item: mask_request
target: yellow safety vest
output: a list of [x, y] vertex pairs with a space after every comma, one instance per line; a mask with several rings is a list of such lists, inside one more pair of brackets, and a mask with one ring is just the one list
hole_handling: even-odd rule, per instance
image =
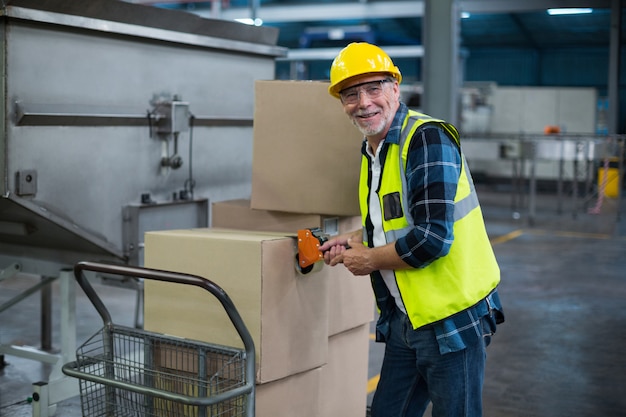
[[[454, 240], [447, 255], [440, 258], [423, 268], [410, 268], [394, 271], [397, 284], [410, 321], [415, 329], [446, 318], [474, 305], [495, 289], [500, 280], [500, 271], [485, 229], [482, 213], [471, 176], [464, 157], [461, 152], [462, 168], [454, 200]], [[415, 227], [408, 208], [407, 184], [405, 172], [408, 151], [411, 139], [418, 127], [425, 123], [438, 123], [460, 144], [459, 133], [453, 125], [410, 110], [404, 121], [399, 143], [389, 143], [380, 182], [379, 199], [382, 214], [384, 197], [399, 193], [402, 213], [396, 218], [385, 220], [383, 214], [383, 227], [387, 243], [392, 243]], [[363, 243], [369, 247], [365, 222], [369, 211], [369, 160], [363, 155], [361, 168], [359, 196], [361, 213], [363, 221]]]

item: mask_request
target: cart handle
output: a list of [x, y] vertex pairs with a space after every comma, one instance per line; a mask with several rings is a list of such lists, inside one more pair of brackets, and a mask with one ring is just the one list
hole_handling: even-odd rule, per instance
[[74, 265], [74, 274], [77, 281], [102, 318], [105, 326], [111, 327], [113, 325], [110, 313], [85, 276], [84, 271], [90, 271], [168, 282], [197, 286], [209, 291], [222, 305], [244, 344], [247, 357], [246, 380], [254, 385], [255, 377], [255, 352], [254, 341], [234, 304], [226, 292], [215, 283], [205, 278], [194, 275], [166, 271], [148, 268], [90, 262], [80, 262]]

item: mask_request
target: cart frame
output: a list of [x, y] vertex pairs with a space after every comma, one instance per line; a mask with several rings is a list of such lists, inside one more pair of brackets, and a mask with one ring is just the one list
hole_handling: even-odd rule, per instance
[[[116, 414], [116, 392], [134, 393], [151, 400], [166, 401], [184, 406], [192, 406], [191, 416], [209, 416], [206, 411], [227, 401], [236, 400], [240, 396], [245, 403], [241, 405], [246, 417], [254, 417], [255, 409], [255, 349], [253, 340], [233, 302], [225, 291], [212, 281], [198, 276], [140, 267], [135, 267], [89, 262], [79, 262], [74, 267], [75, 278], [103, 320], [103, 328], [78, 349], [76, 361], [65, 364], [62, 368], [63, 374], [80, 379], [81, 385], [81, 402], [85, 416], [85, 405], [83, 399], [88, 395], [87, 390], [94, 391], [93, 385], [88, 388], [83, 382], [99, 384], [103, 387], [106, 398], [107, 416], [137, 415], [137, 409], [131, 414]], [[129, 327], [115, 325], [108, 310], [86, 277], [84, 271], [133, 277], [200, 287], [211, 293], [221, 304], [239, 335], [244, 345], [244, 350], [190, 340]], [[192, 386], [193, 395], [183, 394], [164, 388], [155, 387], [145, 383], [117, 377], [119, 373], [118, 366], [125, 367], [128, 363], [113, 363], [114, 361], [127, 362], [112, 358], [114, 349], [120, 349], [116, 337], [129, 337], [131, 341], [124, 340], [121, 344], [126, 349], [138, 340], [139, 346], [145, 349], [143, 342], [168, 347], [168, 345], [183, 346], [183, 355], [193, 356], [195, 351], [204, 354], [214, 352], [224, 356], [232, 355], [243, 364], [238, 381], [230, 387], [214, 394], [208, 393], [205, 386]], [[171, 370], [166, 373], [155, 372], [152, 364], [140, 363], [141, 379], [152, 380], [155, 375], [160, 378], [171, 378]], [[94, 340], [103, 346], [97, 355], [85, 355], [83, 350], [91, 349]], [[201, 372], [206, 372], [204, 356], [200, 356], [193, 364], [201, 363]], [[197, 383], [197, 379], [185, 379], [185, 391], [190, 391], [189, 386]], [[154, 360], [154, 356], [151, 352], [144, 359], [143, 352], [141, 362]], [[143, 366], [151, 369], [143, 379], [144, 370]], [[97, 373], [93, 371], [95, 362], [99, 365]], [[180, 350], [168, 355], [181, 356]], [[123, 369], [123, 373], [128, 373], [128, 369]]]

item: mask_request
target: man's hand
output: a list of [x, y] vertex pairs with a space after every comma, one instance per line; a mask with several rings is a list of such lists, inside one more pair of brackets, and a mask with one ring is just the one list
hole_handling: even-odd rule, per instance
[[323, 243], [318, 249], [323, 253], [325, 263], [331, 266], [334, 266], [340, 263], [343, 263], [343, 255], [346, 250], [349, 250], [351, 246], [349, 242], [354, 241], [355, 246], [358, 239], [358, 245], [362, 246], [361, 240], [362, 238], [362, 229], [357, 229], [357, 230], [337, 236]]
[[327, 265], [334, 266], [338, 264], [343, 262], [343, 254], [347, 249], [349, 236], [341, 236], [331, 239], [330, 239], [322, 244], [318, 249], [322, 252], [324, 257], [324, 261]]
[[346, 249], [336, 258], [341, 258], [341, 261], [348, 270], [355, 276], [367, 275], [374, 271], [375, 269], [371, 263], [370, 255], [372, 250], [366, 247], [360, 242], [352, 242], [352, 239], [348, 239], [348, 245], [350, 249]]
[[327, 265], [334, 266], [341, 263], [355, 276], [367, 275], [377, 270], [386, 269], [392, 270], [403, 269], [410, 267], [397, 254], [394, 243], [390, 243], [386, 245], [374, 248], [369, 248], [362, 243], [362, 231], [358, 230], [353, 232], [341, 235], [327, 241], [318, 248], [324, 254], [324, 261]]
[[355, 234], [348, 235], [340, 236], [329, 240], [319, 247], [319, 250], [323, 252], [324, 257], [324, 261], [327, 265], [334, 266], [341, 263], [354, 275], [366, 275], [374, 271], [367, 253], [371, 250], [364, 246], [360, 239], [355, 242]]

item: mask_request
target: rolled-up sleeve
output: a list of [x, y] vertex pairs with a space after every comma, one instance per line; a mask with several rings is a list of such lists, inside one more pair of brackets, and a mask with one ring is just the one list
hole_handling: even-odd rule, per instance
[[395, 245], [398, 255], [410, 266], [418, 268], [425, 267], [435, 260], [448, 254], [453, 241], [454, 209], [454, 199], [461, 170], [461, 156], [456, 143], [437, 124], [428, 124], [418, 129], [412, 139], [408, 155], [406, 172], [407, 178], [409, 210], [416, 226], [407, 235], [397, 240]]

